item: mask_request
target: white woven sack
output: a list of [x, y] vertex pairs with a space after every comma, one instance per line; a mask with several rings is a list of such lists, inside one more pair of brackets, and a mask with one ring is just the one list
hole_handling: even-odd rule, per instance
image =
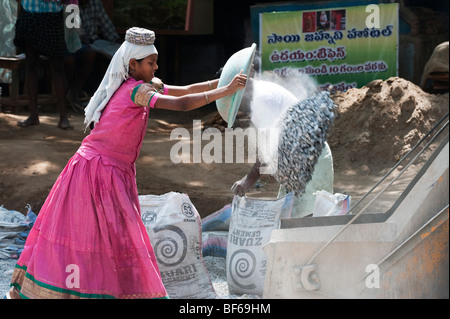
[[199, 214], [187, 195], [175, 192], [171, 192], [161, 195], [143, 195], [139, 196], [142, 218], [156, 256], [163, 283], [170, 298], [177, 299], [207, 299], [216, 298], [216, 294], [204, 262], [201, 249], [202, 249], [201, 220]]

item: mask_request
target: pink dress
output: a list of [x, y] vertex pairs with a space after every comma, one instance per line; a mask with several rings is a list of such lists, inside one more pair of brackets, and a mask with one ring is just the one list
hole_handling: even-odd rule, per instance
[[137, 106], [130, 97], [134, 87], [142, 83], [130, 78], [117, 90], [109, 102], [96, 126], [84, 140], [78, 151], [70, 160], [56, 181], [48, 196], [28, 237], [23, 251], [15, 268], [11, 285], [16, 287], [24, 298], [168, 298], [167, 294], [162, 282], [155, 256], [147, 233], [141, 219], [135, 174], [135, 161], [138, 157], [147, 127], [149, 108]]

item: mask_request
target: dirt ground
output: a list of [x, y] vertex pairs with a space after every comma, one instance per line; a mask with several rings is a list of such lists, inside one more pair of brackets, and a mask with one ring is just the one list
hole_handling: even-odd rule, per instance
[[[335, 179], [334, 191], [351, 195], [353, 201], [360, 197], [369, 189], [449, 110], [449, 94], [439, 95], [427, 94], [413, 84], [400, 78], [392, 78], [385, 81], [373, 81], [363, 88], [350, 90], [345, 93], [337, 93], [332, 96], [338, 106], [338, 115], [328, 140], [333, 154]], [[220, 127], [214, 102], [208, 107], [185, 113], [152, 109], [147, 133], [137, 163], [137, 182], [139, 195], [153, 194], [157, 195], [172, 191], [187, 193], [202, 218], [232, 202], [231, 186], [248, 172], [252, 163], [173, 163], [170, 159], [170, 150], [178, 140], [170, 140], [170, 134], [175, 127], [186, 127], [192, 134], [193, 120], [201, 120], [205, 127], [212, 125]], [[22, 129], [16, 125], [17, 121], [26, 119], [27, 113], [14, 114], [0, 111], [0, 204], [9, 209], [26, 213], [25, 205], [30, 204], [34, 212], [38, 213], [55, 180], [88, 132], [84, 133], [83, 116], [76, 114], [70, 114], [70, 120], [75, 130], [65, 131], [57, 128], [58, 113], [41, 113], [40, 125]], [[260, 181], [263, 187], [254, 189], [248, 196], [275, 197], [279, 186], [273, 178], [266, 176]], [[248, 115], [240, 114], [237, 120], [244, 128], [248, 120]], [[411, 173], [406, 174], [408, 178], [415, 175], [414, 166]], [[394, 200], [398, 193], [394, 192], [390, 194]]]
[[[26, 118], [26, 113], [16, 114], [0, 113], [0, 204], [8, 209], [26, 212], [25, 206], [29, 202], [34, 212], [38, 213], [56, 179], [70, 158], [76, 151], [88, 132], [84, 132], [83, 115], [71, 114], [70, 121], [74, 129], [67, 131], [57, 128], [58, 113], [41, 113], [39, 125], [26, 128], [21, 128], [16, 125], [17, 121]], [[174, 128], [185, 127], [192, 133], [193, 120], [208, 120], [216, 114], [215, 106], [212, 105], [201, 110], [188, 113], [153, 110], [139, 158], [136, 163], [137, 171], [136, 177], [139, 195], [151, 194], [158, 195], [173, 191], [187, 193], [202, 217], [214, 212], [232, 201], [233, 196], [230, 189], [234, 182], [243, 177], [252, 165], [248, 163], [241, 164], [209, 163], [173, 163], [170, 159], [170, 150], [179, 140], [170, 140], [170, 133]]]

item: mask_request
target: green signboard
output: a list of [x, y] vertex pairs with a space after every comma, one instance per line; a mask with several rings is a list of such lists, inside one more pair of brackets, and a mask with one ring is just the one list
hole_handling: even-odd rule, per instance
[[363, 86], [374, 79], [385, 79], [398, 75], [398, 3], [393, 3], [386, 4], [312, 9], [301, 11], [266, 12], [259, 14], [261, 71], [271, 70], [283, 76], [294, 75], [299, 73], [306, 74], [314, 78], [320, 86], [333, 85], [337, 90], [344, 91], [350, 88]]

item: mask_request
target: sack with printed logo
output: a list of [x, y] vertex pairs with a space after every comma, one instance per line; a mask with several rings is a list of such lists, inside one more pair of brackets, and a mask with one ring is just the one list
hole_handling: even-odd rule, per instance
[[228, 238], [226, 259], [227, 279], [228, 287], [230, 293], [239, 294], [250, 294], [262, 296], [264, 288], [265, 274], [267, 266], [267, 258], [263, 248], [268, 242], [270, 238], [272, 230], [280, 228], [281, 218], [289, 218], [291, 213], [293, 200], [293, 193], [289, 193], [283, 197], [275, 199], [268, 199], [244, 197], [235, 196], [232, 203], [232, 212]]
[[175, 299], [207, 299], [216, 298], [216, 294], [208, 273], [202, 254], [202, 242], [201, 219], [196, 209], [186, 194], [170, 192], [162, 195], [139, 195], [139, 200], [141, 208], [141, 217], [150, 239], [157, 260], [163, 283], [170, 298]]

